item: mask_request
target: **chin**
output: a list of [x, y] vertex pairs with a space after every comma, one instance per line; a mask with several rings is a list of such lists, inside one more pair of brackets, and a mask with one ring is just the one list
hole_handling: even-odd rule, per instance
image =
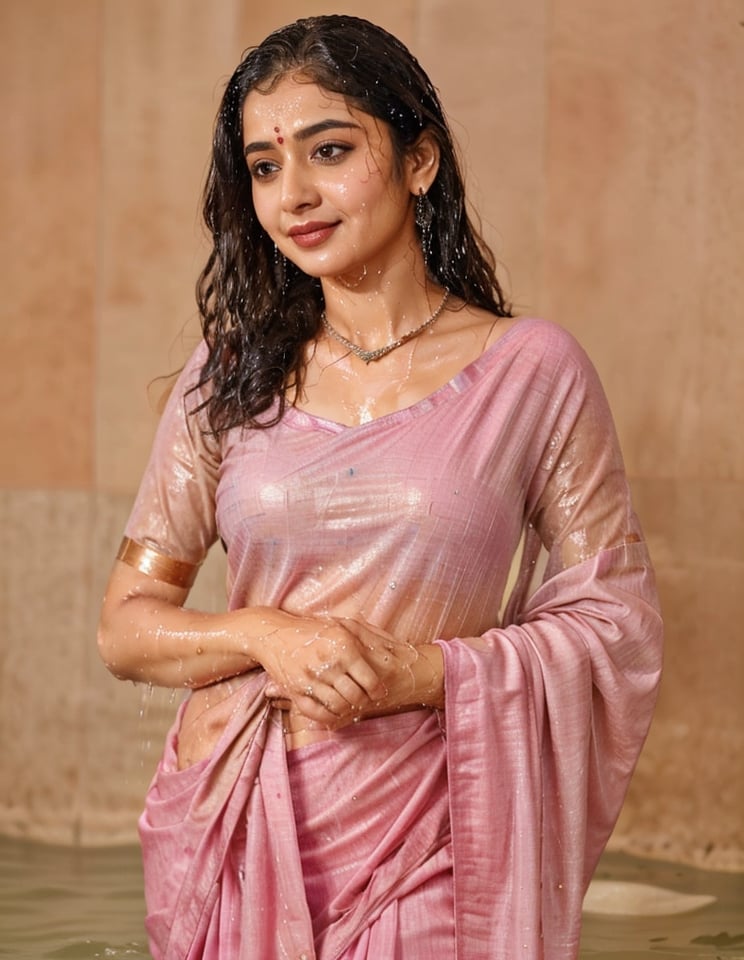
[[335, 281], [347, 286], [358, 284], [367, 274], [367, 268], [363, 265], [349, 266], [345, 264], [340, 266], [329, 264], [322, 265], [302, 263], [292, 261], [297, 268], [308, 276], [321, 280], [325, 279]]

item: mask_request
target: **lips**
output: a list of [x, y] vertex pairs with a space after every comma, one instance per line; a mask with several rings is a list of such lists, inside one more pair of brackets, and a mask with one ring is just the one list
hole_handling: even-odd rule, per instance
[[305, 248], [315, 247], [325, 242], [331, 235], [338, 225], [338, 222], [306, 222], [308, 223], [298, 225], [289, 229], [288, 236], [299, 246]]

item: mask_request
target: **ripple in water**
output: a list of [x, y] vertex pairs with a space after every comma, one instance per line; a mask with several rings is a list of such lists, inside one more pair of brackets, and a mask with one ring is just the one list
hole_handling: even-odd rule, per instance
[[[143, 921], [145, 911], [139, 850], [134, 847], [87, 849], [49, 846], [0, 837], [0, 958], [16, 960], [150, 960]], [[721, 960], [744, 960], [744, 875], [709, 872], [683, 866], [611, 854], [604, 856], [596, 875], [601, 882], [624, 887], [645, 883], [664, 888], [665, 892], [717, 898], [683, 914], [659, 916], [585, 915], [581, 960], [640, 960], [644, 958], [705, 958]]]

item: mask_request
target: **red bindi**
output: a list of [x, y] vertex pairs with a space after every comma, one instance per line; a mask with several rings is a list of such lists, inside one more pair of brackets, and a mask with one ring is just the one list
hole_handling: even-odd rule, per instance
[[[277, 141], [280, 145], [284, 143], [284, 138], [280, 135], [278, 136], [277, 137]], [[278, 127], [274, 127], [274, 132], [278, 134], [280, 134], [280, 128]]]

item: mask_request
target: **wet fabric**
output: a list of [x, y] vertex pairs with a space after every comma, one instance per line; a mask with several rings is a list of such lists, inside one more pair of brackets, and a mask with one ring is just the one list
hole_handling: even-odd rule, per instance
[[[651, 568], [631, 502], [612, 421], [595, 372], [574, 339], [551, 323], [523, 319], [451, 382], [407, 409], [352, 428], [293, 409], [270, 430], [232, 430], [217, 442], [203, 431], [203, 419], [186, 415], [204, 396], [187, 391], [205, 354], [199, 347], [171, 396], [126, 534], [177, 559], [198, 564], [218, 536], [227, 549], [229, 606], [274, 605], [298, 615], [361, 616], [414, 644], [438, 639], [445, 656], [446, 783], [431, 789], [426, 811], [448, 801], [456, 957], [460, 960], [524, 957], [560, 960], [577, 956], [582, 896], [619, 809], [650, 720], [660, 668], [661, 629]], [[360, 933], [350, 918], [360, 915], [349, 899], [327, 948], [322, 910], [302, 878], [302, 859], [281, 731], [261, 697], [262, 675], [258, 670], [245, 681], [194, 693], [181, 718], [196, 717], [168, 741], [172, 752], [179, 735], [210, 744], [203, 760], [183, 771], [165, 756], [141, 822], [154, 957], [199, 957], [205, 943], [215, 944], [204, 957], [373, 957], [374, 918]], [[402, 870], [389, 909], [411, 903]], [[345, 734], [363, 755], [366, 721]], [[435, 714], [420, 710], [410, 715], [423, 725]]]
[[[423, 948], [439, 957], [454, 957], [454, 913], [445, 742], [438, 715], [430, 711], [369, 720], [328, 740], [288, 752], [289, 777], [305, 891], [319, 956], [341, 957], [366, 929], [365, 948], [353, 947], [350, 956], [419, 957]], [[355, 930], [349, 929], [352, 916]]]
[[444, 737], [435, 713], [419, 711], [365, 722], [333, 740], [313, 744], [285, 755], [279, 712], [268, 708], [262, 696], [264, 679], [258, 671], [235, 685], [230, 700], [231, 719], [212, 756], [182, 771], [177, 766], [177, 734], [182, 716], [172, 730], [140, 824], [145, 862], [147, 926], [154, 958], [221, 960], [228, 958], [351, 958], [376, 957], [430, 958], [432, 946], [440, 948], [439, 956], [454, 956], [454, 913], [452, 899], [452, 866]]

